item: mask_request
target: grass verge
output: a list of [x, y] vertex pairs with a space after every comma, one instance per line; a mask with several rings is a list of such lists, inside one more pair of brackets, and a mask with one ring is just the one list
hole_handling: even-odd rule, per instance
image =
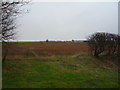
[[4, 63], [3, 68], [3, 88], [117, 88], [118, 86], [118, 75], [120, 75], [117, 71], [117, 70], [114, 66], [111, 68], [107, 65], [103, 65], [103, 63], [95, 58], [88, 55], [75, 55], [73, 56], [48, 56], [36, 58], [35, 57], [27, 59], [28, 58], [22, 58], [16, 59], [10, 58]]

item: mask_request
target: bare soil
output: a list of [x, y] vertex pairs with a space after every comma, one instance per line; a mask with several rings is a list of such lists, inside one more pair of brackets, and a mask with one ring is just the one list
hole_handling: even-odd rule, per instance
[[29, 56], [36, 55], [43, 56], [58, 55], [67, 55], [82, 54], [89, 54], [89, 50], [88, 46], [86, 42], [48, 42], [40, 43], [42, 42], [38, 43], [34, 43], [35, 42], [31, 43], [20, 43], [11, 45], [11, 47], [9, 49], [9, 55], [25, 55]]

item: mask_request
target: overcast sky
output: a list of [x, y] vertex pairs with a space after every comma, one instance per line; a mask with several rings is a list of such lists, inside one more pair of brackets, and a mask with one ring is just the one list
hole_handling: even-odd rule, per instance
[[27, 41], [33, 40], [37, 40], [42, 41], [47, 39], [52, 40], [70, 40], [74, 39], [75, 40], [86, 39], [88, 35], [89, 35], [95, 32], [103, 32], [118, 33], [118, 3], [116, 2], [35, 2], [30, 5], [26, 6], [30, 11], [26, 14], [18, 19], [18, 24], [20, 24], [19, 28], [16, 30], [18, 31], [17, 36], [18, 36], [17, 40], [29, 40]]

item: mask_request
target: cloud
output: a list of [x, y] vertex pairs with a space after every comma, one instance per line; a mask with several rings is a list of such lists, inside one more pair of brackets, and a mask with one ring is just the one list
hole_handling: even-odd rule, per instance
[[53, 2], [55, 3], [35, 3], [29, 8], [31, 8], [30, 13], [29, 13], [19, 20], [19, 21], [22, 25], [18, 29], [20, 36], [19, 40], [44, 40], [48, 39], [57, 40], [64, 40], [81, 39], [85, 39], [88, 35], [93, 33], [94, 32], [101, 31], [114, 33], [118, 33], [118, 10], [117, 3], [97, 3], [99, 2], [93, 3], [88, 3], [84, 2], [80, 3], [70, 3], [66, 2], [62, 3], [57, 3]]
[[119, 2], [119, 0], [33, 0], [33, 2]]

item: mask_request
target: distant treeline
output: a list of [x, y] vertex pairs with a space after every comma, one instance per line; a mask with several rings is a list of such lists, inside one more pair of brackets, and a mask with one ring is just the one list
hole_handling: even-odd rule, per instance
[[57, 40], [53, 41], [55, 40], [48, 40], [47, 38], [46, 42], [89, 42], [86, 40], [75, 40], [67, 41]]

